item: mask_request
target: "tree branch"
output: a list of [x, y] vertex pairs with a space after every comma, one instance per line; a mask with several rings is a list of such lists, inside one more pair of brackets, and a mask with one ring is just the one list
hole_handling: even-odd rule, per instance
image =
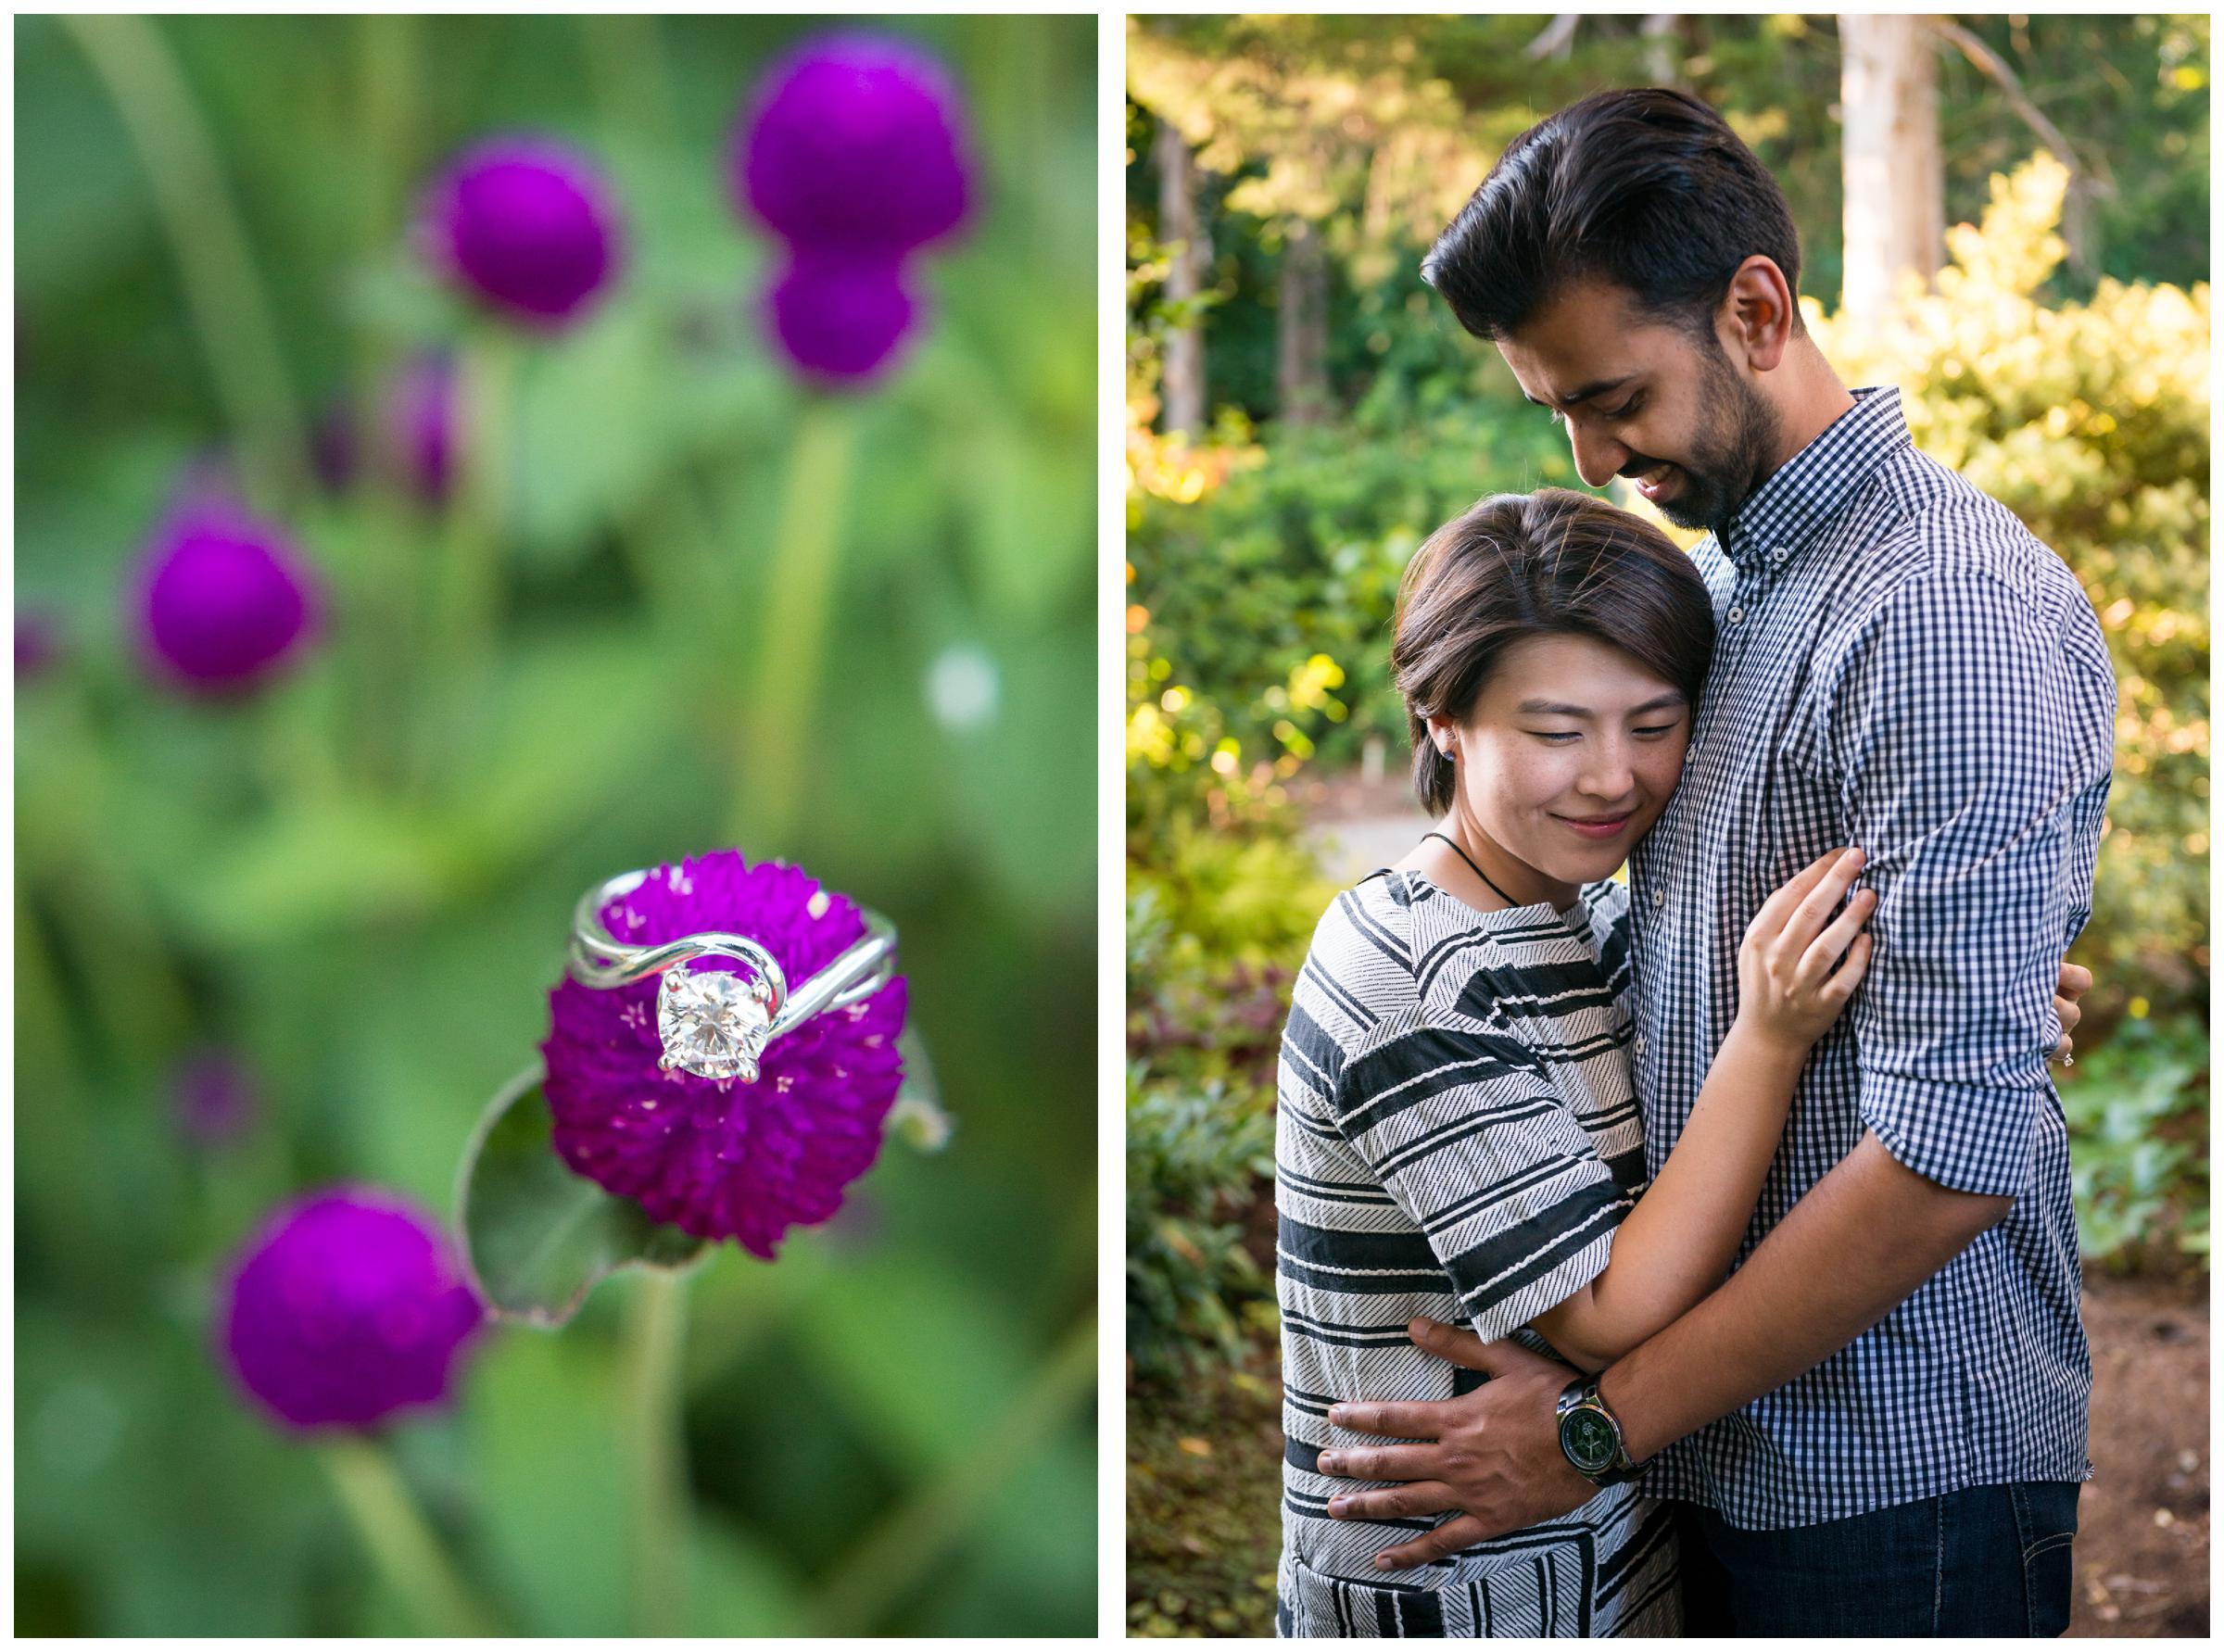
[[2112, 197], [2116, 192], [2113, 179], [2104, 165], [2087, 166], [2053, 121], [2028, 97], [2014, 69], [1969, 30], [1945, 18], [1931, 18], [1928, 25], [1941, 39], [1957, 47], [1971, 63], [2000, 88], [2010, 106], [2055, 157], [2068, 169], [2073, 178]]

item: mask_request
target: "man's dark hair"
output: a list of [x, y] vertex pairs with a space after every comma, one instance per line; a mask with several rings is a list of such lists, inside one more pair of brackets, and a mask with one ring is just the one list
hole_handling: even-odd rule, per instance
[[1711, 319], [1741, 263], [1758, 254], [1775, 260], [1796, 296], [1801, 251], [1788, 206], [1776, 182], [1715, 110], [1698, 98], [1672, 90], [1655, 88], [1600, 92], [1547, 118], [1516, 139], [1426, 256], [1422, 271], [1470, 334], [1497, 341], [1516, 332], [1574, 281], [1603, 278], [1633, 293], [1640, 315], [1711, 338]]
[[1408, 708], [1416, 797], [1433, 816], [1449, 809], [1457, 784], [1454, 767], [1428, 736], [1427, 718], [1443, 715], [1465, 724], [1508, 649], [1532, 636], [1583, 635], [1622, 650], [1681, 691], [1695, 712], [1703, 692], [1715, 636], [1708, 586], [1689, 558], [1653, 523], [1586, 493], [1549, 487], [1486, 498], [1434, 532], [1416, 554], [1401, 580], [1391, 653], [1392, 677]]

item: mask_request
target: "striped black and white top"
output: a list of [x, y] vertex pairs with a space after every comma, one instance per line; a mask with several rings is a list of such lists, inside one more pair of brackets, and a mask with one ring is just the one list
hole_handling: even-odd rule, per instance
[[1320, 1450], [1376, 1442], [1327, 1425], [1327, 1408], [1340, 1400], [1442, 1400], [1484, 1380], [1413, 1346], [1404, 1327], [1414, 1315], [1469, 1324], [1487, 1342], [1509, 1337], [1549, 1353], [1527, 1323], [1603, 1270], [1616, 1224], [1644, 1189], [1645, 1150], [1628, 1066], [1626, 891], [1611, 883], [1590, 886], [1565, 914], [1544, 904], [1481, 914], [1413, 872], [1384, 871], [1339, 895], [1316, 929], [1283, 1040], [1278, 1091], [1277, 1197], [1286, 1445], [1277, 1630], [1283, 1635], [1560, 1636], [1678, 1633], [1674, 1541], [1665, 1512], [1629, 1485], [1606, 1489], [1577, 1513], [1402, 1572], [1377, 1572], [1371, 1557], [1436, 1522], [1332, 1521], [1326, 1501], [1358, 1483], [1317, 1473]]

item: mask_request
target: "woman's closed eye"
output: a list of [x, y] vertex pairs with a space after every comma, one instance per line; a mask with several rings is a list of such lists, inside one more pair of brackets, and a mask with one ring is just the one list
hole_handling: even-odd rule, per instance
[[[1631, 732], [1639, 738], [1656, 740], [1674, 733], [1679, 725], [1676, 720], [1663, 723], [1635, 726]], [[1561, 745], [1582, 738], [1582, 731], [1561, 731], [1529, 730], [1532, 736], [1548, 744]]]

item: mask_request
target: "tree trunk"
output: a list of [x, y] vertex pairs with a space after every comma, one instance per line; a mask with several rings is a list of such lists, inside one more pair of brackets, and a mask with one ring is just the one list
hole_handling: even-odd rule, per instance
[[1329, 389], [1326, 363], [1328, 270], [1325, 253], [1314, 224], [1301, 219], [1290, 226], [1280, 268], [1277, 334], [1278, 415], [1285, 423], [1317, 422], [1328, 411]]
[[1683, 82], [1676, 39], [1678, 14], [1651, 14], [1645, 17], [1639, 28], [1639, 36], [1643, 44], [1645, 69], [1648, 82], [1653, 86], [1666, 88], [1681, 87]]
[[1161, 385], [1163, 429], [1169, 434], [1200, 436], [1206, 426], [1206, 362], [1203, 334], [1194, 301], [1201, 296], [1207, 251], [1200, 230], [1194, 161], [1188, 145], [1170, 122], [1161, 120], [1153, 153], [1160, 182], [1159, 237], [1169, 249], [1165, 298], [1179, 319], [1165, 333]]
[[1844, 134], [1844, 311], [1857, 327], [1872, 327], [1890, 314], [1900, 274], [1912, 270], [1928, 284], [1944, 261], [1943, 163], [1940, 142], [1934, 37], [1921, 17], [1899, 15], [1840, 14], [1839, 22], [1843, 53], [1841, 100]]

